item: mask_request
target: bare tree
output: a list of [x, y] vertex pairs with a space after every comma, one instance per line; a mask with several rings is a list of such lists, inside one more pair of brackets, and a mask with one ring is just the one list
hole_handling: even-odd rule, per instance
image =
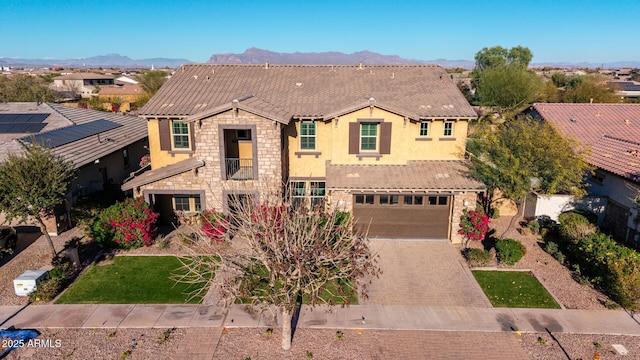
[[367, 298], [367, 288], [364, 280], [365, 276], [378, 276], [381, 272], [377, 263], [377, 256], [372, 253], [365, 235], [355, 231], [350, 214], [333, 209], [326, 211], [318, 209], [310, 211], [304, 206], [295, 206], [276, 195], [272, 196], [261, 196], [260, 202], [254, 197], [238, 197], [229, 201], [229, 208], [233, 210], [228, 219], [217, 221], [215, 226], [226, 232], [228, 240], [222, 244], [211, 239], [198, 230], [194, 243], [189, 247], [190, 255], [181, 258], [185, 275], [173, 277], [176, 281], [198, 284], [206, 283], [205, 287], [193, 292], [192, 296], [201, 296], [213, 286], [219, 288], [222, 300], [226, 305], [239, 301], [265, 309], [272, 305], [276, 306], [281, 313], [282, 333], [282, 349], [290, 350], [292, 338], [292, 316], [301, 299], [313, 306], [321, 304], [334, 305], [339, 304], [348, 305], [352, 296], [357, 295], [359, 289], [362, 297]]

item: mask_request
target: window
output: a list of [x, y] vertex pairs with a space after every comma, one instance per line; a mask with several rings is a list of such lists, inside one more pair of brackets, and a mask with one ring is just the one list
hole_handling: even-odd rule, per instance
[[373, 205], [374, 203], [374, 195], [355, 195], [355, 203], [358, 205]]
[[308, 203], [313, 208], [320, 207], [324, 207], [325, 202], [326, 188], [324, 181], [294, 181], [290, 183], [290, 192], [293, 206], [307, 206]]
[[174, 209], [180, 211], [189, 211], [190, 209], [190, 204], [189, 197], [187, 196], [174, 196]]
[[453, 132], [453, 123], [451, 122], [445, 122], [444, 125], [444, 131], [443, 135], [446, 136], [452, 136]]
[[125, 169], [126, 168], [130, 166], [130, 160], [128, 152], [128, 149], [123, 149], [122, 152], [124, 164]]
[[300, 123], [300, 150], [316, 150], [316, 123], [312, 122], [305, 121]]
[[238, 140], [251, 140], [251, 131], [248, 129], [240, 129], [238, 130], [236, 135]]
[[306, 182], [302, 181], [292, 182], [291, 191], [292, 201], [292, 205], [295, 207], [304, 206], [306, 199]]
[[605, 178], [605, 174], [599, 171], [596, 171], [590, 175], [592, 181], [599, 184], [602, 184]]
[[310, 182], [310, 203], [312, 208], [320, 207], [320, 208], [324, 207], [325, 195], [325, 182]]
[[437, 206], [447, 205], [448, 203], [448, 196], [429, 196], [428, 199], [428, 204], [431, 205], [439, 205]]
[[201, 203], [199, 195], [173, 195], [174, 206], [174, 210], [178, 211], [191, 212], [196, 212], [201, 211]]
[[377, 150], [377, 145], [378, 123], [361, 123], [360, 150], [365, 151], [373, 151]]
[[423, 203], [423, 196], [417, 196], [405, 195], [404, 198], [404, 204], [407, 205], [422, 205]]
[[380, 195], [380, 205], [398, 205], [399, 200], [399, 196], [397, 195]]
[[428, 136], [429, 134], [428, 130], [429, 126], [428, 127], [429, 123], [427, 122], [421, 122], [420, 125], [420, 136]]
[[172, 121], [173, 149], [190, 149], [189, 140], [189, 125], [184, 123], [180, 121]]

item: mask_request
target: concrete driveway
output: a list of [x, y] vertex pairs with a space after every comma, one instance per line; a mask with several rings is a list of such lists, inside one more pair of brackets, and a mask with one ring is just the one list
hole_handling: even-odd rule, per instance
[[372, 279], [369, 285], [369, 299], [359, 299], [359, 304], [376, 305], [446, 306], [485, 307], [491, 307], [490, 303], [468, 269], [457, 247], [445, 240], [381, 240], [373, 239], [371, 243], [372, 250], [379, 254], [379, 263], [383, 271], [379, 279]]

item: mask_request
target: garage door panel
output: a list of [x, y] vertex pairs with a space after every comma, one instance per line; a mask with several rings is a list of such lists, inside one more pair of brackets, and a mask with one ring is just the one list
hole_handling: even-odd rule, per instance
[[[408, 205], [404, 204], [390, 205], [380, 205], [377, 198], [374, 204], [354, 204], [354, 216], [357, 221], [357, 226], [363, 231], [369, 228], [369, 237], [390, 238], [447, 238], [448, 234], [450, 209], [449, 205]], [[450, 204], [450, 199], [445, 203]]]

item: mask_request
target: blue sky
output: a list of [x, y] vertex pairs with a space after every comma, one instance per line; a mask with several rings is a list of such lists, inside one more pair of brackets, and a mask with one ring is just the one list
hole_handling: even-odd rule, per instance
[[484, 47], [499, 45], [506, 47], [521, 45], [530, 48], [534, 55], [533, 63], [550, 62], [583, 62], [640, 61], [640, 41], [637, 30], [637, 17], [640, 12], [640, 0], [529, 1], [525, 0], [441, 1], [376, 0], [346, 1], [308, 1], [301, 0], [255, 1], [123, 0], [101, 1], [79, 0], [0, 0], [0, 57], [41, 58], [78, 58], [115, 53], [137, 59], [159, 57], [182, 58], [205, 63], [213, 53], [240, 53], [252, 46], [278, 52], [311, 52], [338, 51], [348, 53], [365, 50], [417, 60], [447, 59], [452, 60], [473, 60], [474, 54]]

